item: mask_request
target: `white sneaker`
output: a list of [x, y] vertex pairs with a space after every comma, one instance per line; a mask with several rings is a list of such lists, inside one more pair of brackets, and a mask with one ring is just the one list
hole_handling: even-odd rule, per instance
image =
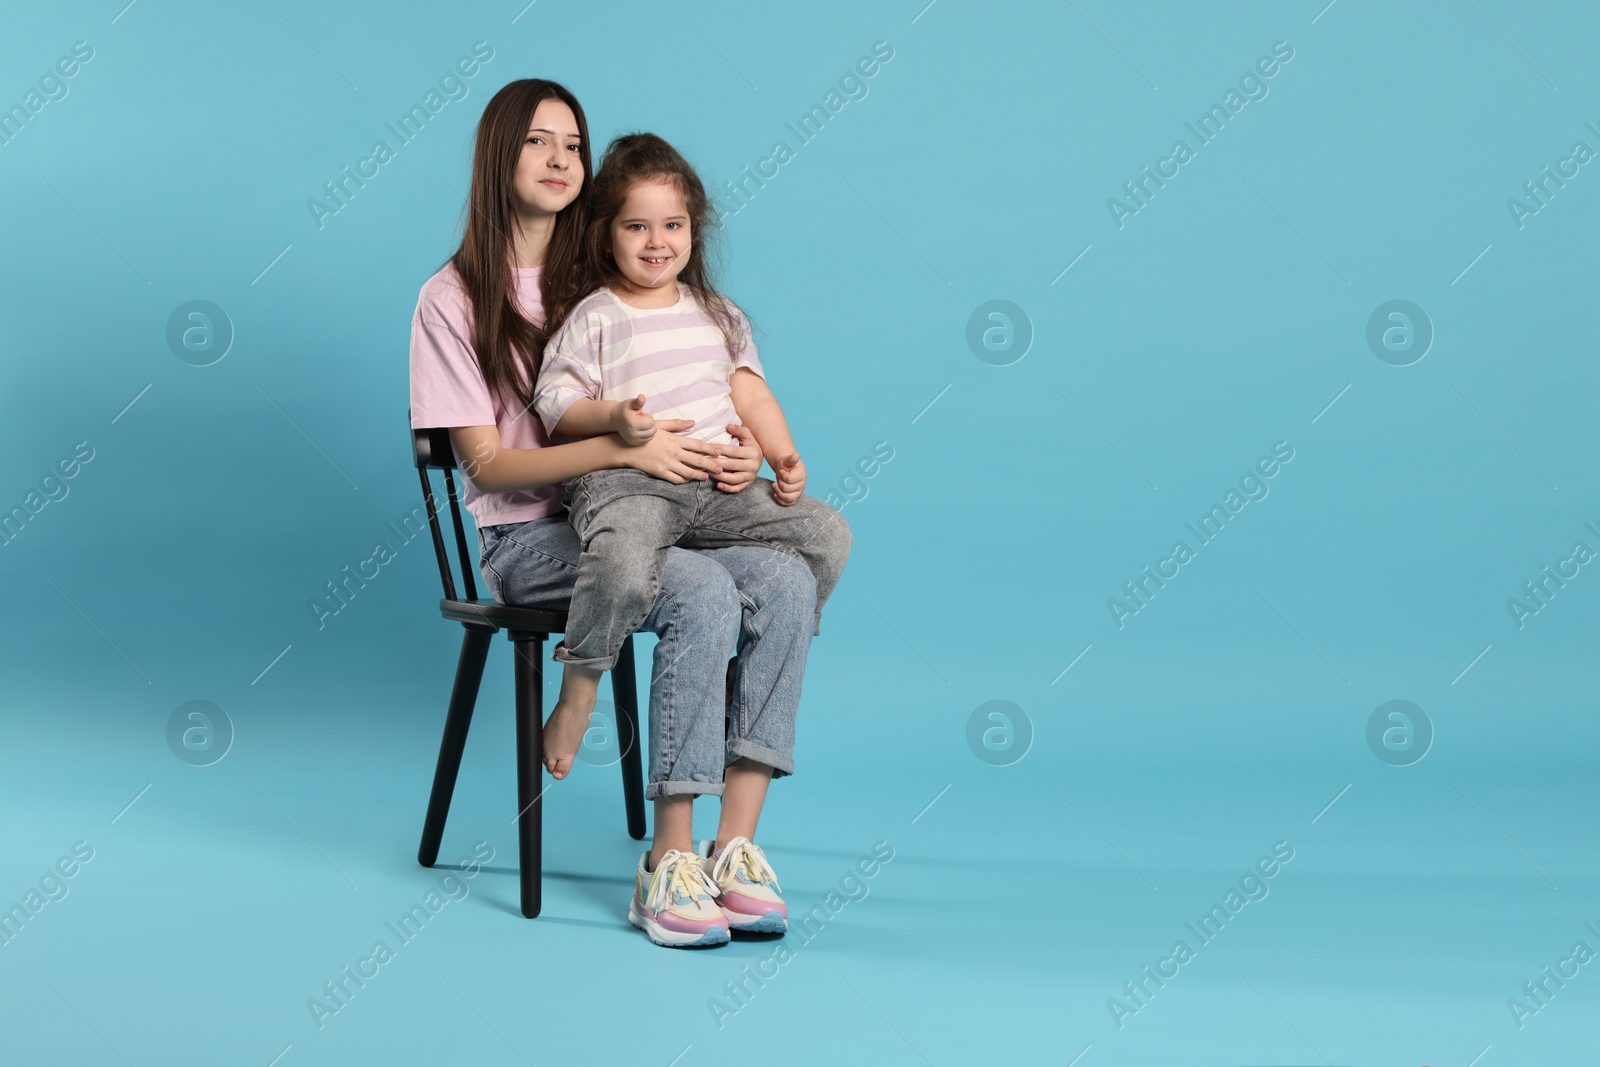
[[669, 848], [653, 872], [645, 870], [650, 851], [643, 852], [636, 869], [636, 889], [630, 902], [629, 919], [633, 925], [645, 931], [654, 943], [668, 947], [692, 947], [720, 945], [729, 942], [729, 925], [715, 897], [717, 887], [708, 878], [697, 855]]
[[710, 876], [718, 891], [720, 904], [730, 930], [783, 934], [787, 929], [787, 910], [776, 875], [760, 847], [741, 835], [732, 839], [718, 852], [712, 852], [713, 840], [704, 838], [699, 844], [700, 857], [711, 864]]

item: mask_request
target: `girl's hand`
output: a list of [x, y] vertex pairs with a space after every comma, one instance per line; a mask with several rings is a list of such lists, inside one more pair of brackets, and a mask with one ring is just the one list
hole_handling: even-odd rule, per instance
[[621, 403], [613, 415], [612, 428], [626, 445], [633, 446], [641, 445], [650, 440], [656, 433], [656, 420], [643, 410], [646, 396], [640, 394], [634, 399]]
[[667, 420], [653, 420], [652, 435], [641, 444], [623, 448], [623, 461], [626, 466], [675, 484], [691, 480], [706, 480], [717, 464], [713, 446], [696, 438], [682, 436], [682, 432], [693, 427], [692, 420], [671, 419]]
[[774, 486], [774, 496], [779, 505], [790, 506], [797, 502], [803, 493], [807, 478], [805, 467], [797, 453], [792, 453], [775, 467], [776, 480]]
[[758, 474], [763, 458], [759, 446], [752, 432], [745, 426], [731, 422], [726, 428], [738, 441], [737, 445], [715, 446], [720, 462], [716, 486], [720, 490], [732, 493], [739, 492], [753, 483]]

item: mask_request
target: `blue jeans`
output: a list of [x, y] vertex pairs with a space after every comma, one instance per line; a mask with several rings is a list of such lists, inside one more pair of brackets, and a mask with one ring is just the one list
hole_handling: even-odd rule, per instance
[[[658, 634], [650, 685], [647, 801], [674, 794], [722, 794], [724, 767], [744, 756], [771, 767], [774, 779], [792, 774], [796, 716], [815, 617], [815, 583], [807, 566], [790, 555], [762, 547], [740, 546], [701, 550], [669, 549], [657, 598], [641, 628]], [[480, 568], [491, 594], [501, 603], [566, 610], [577, 579], [581, 546], [565, 515], [480, 529]], [[731, 713], [725, 703], [727, 661], [737, 651], [739, 658]]]
[[694, 549], [731, 547], [755, 544], [787, 552], [806, 563], [813, 574], [816, 597], [812, 635], [818, 632], [822, 608], [837, 584], [849, 553], [852, 533], [839, 511], [806, 494], [787, 507], [775, 501], [772, 481], [761, 477], [738, 494], [717, 489], [710, 479], [673, 483], [634, 469], [599, 469], [567, 482], [565, 494], [569, 520], [582, 545], [577, 582], [572, 597], [565, 637], [552, 653], [555, 661], [610, 671], [627, 637], [640, 627], [657, 597], [666, 552], [673, 546]]

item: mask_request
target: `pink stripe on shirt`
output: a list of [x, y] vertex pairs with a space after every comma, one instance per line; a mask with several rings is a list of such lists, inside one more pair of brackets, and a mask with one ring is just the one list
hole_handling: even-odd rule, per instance
[[534, 408], [551, 434], [571, 404], [581, 398], [613, 401], [628, 400], [642, 393], [647, 397], [645, 410], [656, 417], [692, 420], [694, 425], [686, 434], [711, 443], [735, 443], [725, 426], [739, 420], [731, 399], [731, 373], [740, 366], [765, 375], [751, 338], [748, 321], [738, 312], [745, 343], [735, 358], [729, 358], [722, 332], [688, 287], [680, 284], [678, 303], [666, 308], [646, 309], [629, 306], [608, 289], [601, 289], [579, 304], [548, 345], [534, 395]]

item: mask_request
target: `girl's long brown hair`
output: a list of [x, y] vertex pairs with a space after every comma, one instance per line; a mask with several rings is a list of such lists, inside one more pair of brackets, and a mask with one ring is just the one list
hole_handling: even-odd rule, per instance
[[717, 218], [700, 178], [684, 157], [662, 138], [652, 133], [631, 133], [616, 138], [608, 145], [591, 185], [590, 215], [579, 256], [560, 295], [546, 289], [545, 322], [536, 339], [540, 354], [579, 302], [601, 287], [616, 285], [623, 277], [607, 244], [609, 232], [635, 183], [663, 180], [674, 185], [683, 197], [690, 223], [691, 243], [689, 262], [678, 276], [722, 332], [731, 359], [744, 347], [746, 335], [737, 308], [716, 289], [714, 255]]
[[580, 270], [575, 269], [580, 260], [591, 198], [589, 133], [583, 109], [571, 92], [557, 82], [541, 79], [523, 79], [507, 84], [490, 99], [478, 124], [466, 218], [460, 246], [449, 260], [459, 275], [472, 307], [475, 351], [488, 389], [526, 409], [530, 404], [542, 354], [541, 324], [528, 321], [514, 304], [513, 235], [516, 231], [515, 175], [533, 112], [542, 101], [554, 98], [568, 105], [576, 118], [584, 177], [575, 200], [556, 216], [540, 279], [544, 309], [570, 305]]

